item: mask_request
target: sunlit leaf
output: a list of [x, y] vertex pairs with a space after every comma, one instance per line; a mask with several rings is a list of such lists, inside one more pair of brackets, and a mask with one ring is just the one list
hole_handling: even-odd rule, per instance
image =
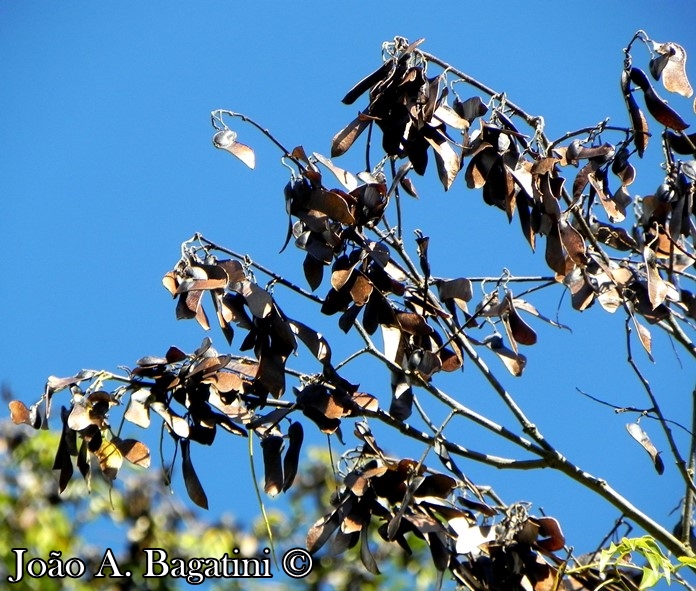
[[434, 111], [434, 117], [443, 123], [461, 131], [465, 131], [469, 129], [470, 125], [469, 121], [460, 116], [455, 110], [446, 103], [442, 102]]
[[362, 273], [355, 274], [355, 279], [350, 289], [350, 293], [353, 300], [356, 305], [361, 306], [367, 304], [374, 287], [373, 283]]
[[410, 384], [407, 379], [406, 375], [402, 372], [392, 372], [392, 378], [391, 382], [392, 392], [392, 397], [389, 412], [389, 414], [398, 420], [405, 420], [411, 415], [414, 395]]
[[449, 190], [455, 179], [460, 168], [460, 157], [454, 150], [448, 141], [443, 135], [435, 139], [425, 138], [434, 150], [438, 174], [445, 191]]
[[527, 358], [523, 355], [515, 352], [504, 345], [501, 335], [493, 335], [484, 339], [484, 343], [497, 355], [511, 374], [516, 377], [521, 376], [527, 363]]
[[653, 310], [662, 304], [665, 300], [668, 293], [668, 289], [667, 285], [660, 275], [657, 266], [656, 256], [653, 250], [646, 246], [643, 252], [647, 275], [648, 294]]
[[188, 438], [190, 431], [190, 427], [187, 421], [174, 412], [169, 409], [161, 402], [152, 402], [149, 408], [161, 416], [170, 430], [179, 437], [184, 438]]
[[334, 220], [347, 225], [351, 225], [355, 224], [355, 219], [349, 208], [346, 198], [336, 191], [323, 190], [319, 191], [313, 191], [310, 196], [308, 204], [309, 207], [325, 214]]
[[396, 319], [402, 330], [410, 334], [423, 336], [431, 334], [434, 330], [427, 323], [422, 315], [410, 312], [398, 312], [396, 315]]
[[172, 296], [175, 297], [177, 293], [178, 285], [178, 281], [177, 277], [175, 273], [170, 271], [163, 276], [162, 281], [163, 285]]
[[643, 325], [638, 321], [634, 314], [632, 314], [631, 317], [635, 327], [638, 334], [639, 339], [643, 347], [647, 353], [650, 359], [652, 360], [651, 345], [651, 335], [649, 330]]
[[14, 400], [9, 403], [10, 416], [14, 424], [26, 424], [36, 429], [40, 428], [42, 422], [41, 415], [39, 411], [39, 403], [34, 404], [28, 408], [22, 401]]
[[584, 266], [588, 264], [588, 258], [586, 255], [586, 249], [584, 241], [581, 235], [567, 220], [567, 215], [561, 215], [559, 222], [559, 229], [561, 242], [570, 259], [577, 265]]
[[237, 141], [237, 133], [229, 129], [224, 129], [216, 133], [213, 137], [213, 143], [216, 148], [227, 151], [235, 156], [251, 169], [255, 168], [255, 155], [253, 150], [249, 147]]
[[23, 402], [14, 400], [9, 403], [9, 407], [12, 421], [16, 424], [20, 424], [24, 423], [29, 424], [29, 410]]
[[605, 178], [598, 176], [599, 171], [588, 173], [588, 180], [596, 192], [600, 202], [612, 222], [620, 222], [624, 220], [626, 212], [623, 204], [612, 198], [612, 196], [605, 191]]
[[107, 480], [114, 480], [117, 476], [119, 470], [123, 462], [123, 457], [117, 446], [112, 441], [102, 440], [101, 445], [94, 453], [98, 460], [100, 469], [102, 473]]
[[151, 457], [149, 448], [142, 442], [132, 439], [128, 439], [122, 440], [116, 437], [111, 440], [116, 446], [123, 457], [132, 464], [145, 468], [150, 466]]
[[313, 152], [314, 158], [330, 170], [341, 184], [342, 184], [348, 192], [353, 191], [358, 185], [358, 180], [353, 174], [345, 170], [334, 165], [332, 161], [329, 159], [316, 152]]
[[616, 310], [622, 306], [624, 299], [614, 286], [610, 284], [605, 284], [600, 287], [600, 292], [597, 299], [600, 304], [607, 312], [612, 313], [616, 312]]
[[73, 403], [67, 424], [69, 428], [75, 431], [81, 431], [93, 424], [97, 423], [98, 419], [91, 416], [90, 407], [89, 403], [85, 397], [78, 394], [73, 394]]
[[693, 90], [688, 80], [686, 73], [686, 67], [687, 55], [685, 49], [680, 45], [674, 42], [662, 43], [653, 42], [653, 49], [660, 55], [650, 60], [651, 72], [656, 79], [662, 78], [663, 84], [666, 90], [680, 94], [687, 98], [693, 96]]
[[638, 422], [626, 424], [626, 427], [629, 433], [643, 448], [649, 455], [653, 461], [656, 470], [658, 474], [662, 475], [664, 471], [664, 464], [660, 456], [660, 452], [655, 447], [646, 432], [642, 428]]
[[273, 298], [268, 292], [257, 285], [257, 284], [250, 281], [245, 281], [242, 285], [241, 294], [244, 298], [250, 310], [255, 317], [263, 319], [269, 316], [273, 308]]
[[493, 526], [480, 526], [472, 525], [468, 519], [464, 517], [456, 517], [447, 521], [449, 526], [454, 531], [456, 540], [455, 551], [458, 554], [462, 554], [477, 553], [482, 545], [495, 540], [495, 530]]

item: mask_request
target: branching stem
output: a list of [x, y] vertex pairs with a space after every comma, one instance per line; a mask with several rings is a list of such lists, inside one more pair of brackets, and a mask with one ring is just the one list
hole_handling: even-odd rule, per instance
[[206, 247], [223, 253], [245, 262], [249, 262], [250, 266], [267, 275], [272, 278], [275, 282], [284, 286], [312, 301], [319, 304], [323, 304], [323, 300], [318, 296], [300, 287], [255, 261], [250, 260], [248, 256], [236, 252], [221, 246], [209, 240], [200, 234], [195, 234], [191, 241], [197, 240], [206, 245]]
[[627, 316], [626, 321], [626, 331], [627, 361], [643, 387], [650, 400], [652, 406], [651, 410], [656, 416], [662, 428], [677, 466], [687, 487], [692, 493], [696, 493], [696, 484], [694, 483], [693, 476], [689, 474], [687, 465], [681, 454], [674, 438], [668, 422], [663, 414], [658, 401], [648, 381], [635, 363], [632, 353], [630, 334], [631, 332], [630, 320]]

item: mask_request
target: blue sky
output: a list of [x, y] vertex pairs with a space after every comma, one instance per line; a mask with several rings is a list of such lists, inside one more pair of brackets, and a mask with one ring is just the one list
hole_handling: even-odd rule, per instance
[[[352, 85], [379, 64], [381, 43], [397, 35], [427, 40], [422, 47], [507, 95], [530, 113], [543, 115], [550, 138], [610, 118], [614, 125], [628, 124], [619, 85], [623, 48], [640, 27], [658, 41], [677, 41], [696, 57], [696, 5], [690, 2], [517, 2], [432, 4], [409, 2], [103, 2], [56, 3], [0, 0], [0, 227], [5, 247], [1, 311], [0, 380], [26, 402], [39, 397], [47, 375], [71, 375], [83, 367], [113, 369], [145, 355], [158, 355], [174, 344], [190, 352], [204, 336], [196, 324], [175, 321], [173, 304], [159, 280], [177, 261], [180, 243], [197, 231], [302, 283], [301, 255], [291, 248], [279, 256], [286, 225], [282, 189], [288, 177], [273, 148], [251, 127], [238, 127], [239, 139], [255, 148], [258, 162], [255, 172], [211, 146], [210, 110], [223, 107], [248, 114], [273, 131], [284, 144], [329, 154], [331, 136], [356, 115], [357, 104], [346, 108], [339, 100]], [[548, 330], [537, 323], [542, 343], [527, 352], [530, 362], [524, 379], [505, 381], [551, 440], [590, 471], [612, 480], [629, 498], [638, 487], [636, 503], [662, 520], [683, 495], [673, 466], [660, 478], [623, 428], [629, 418], [598, 407], [576, 393], [575, 386], [621, 405], [647, 406], [638, 381], [624, 369], [625, 352], [622, 320], [595, 308], [579, 316], [564, 299], [559, 308], [561, 321], [573, 327], [574, 334]], [[441, 194], [430, 170], [426, 179], [415, 178], [422, 199], [404, 204], [408, 232], [418, 227], [431, 236], [431, 254], [441, 276], [497, 275], [504, 265], [517, 274], [547, 274], [542, 256], [531, 256], [515, 222], [509, 226], [459, 179], [448, 195]], [[508, 501], [528, 499], [562, 520], [571, 543], [584, 550], [600, 539], [617, 513], [555, 474], [501, 474], [472, 464], [464, 469], [478, 482], [494, 484]], [[646, 370], [672, 419], [687, 421], [694, 371], [689, 359], [677, 360], [667, 340], [659, 339], [658, 364]], [[224, 474], [204, 462], [209, 450], [193, 450], [214, 511], [247, 507], [253, 490], [236, 479], [234, 465]], [[451, 385], [453, 394], [472, 406], [507, 421], [471, 369]], [[647, 158], [633, 189], [639, 194], [651, 193], [662, 179], [656, 161]], [[388, 398], [388, 382], [375, 379], [368, 363], [352, 370], [365, 389]], [[485, 436], [463, 424], [461, 430], [465, 445], [488, 445]], [[561, 290], [546, 299], [532, 300], [554, 316]], [[287, 295], [286, 311], [300, 318], [309, 308]], [[670, 96], [669, 101], [691, 122], [690, 101]], [[348, 154], [341, 165], [359, 171], [362, 162], [359, 154]], [[331, 319], [306, 320], [329, 333]], [[244, 444], [219, 440], [215, 450]], [[667, 447], [651, 424], [658, 447]], [[686, 67], [696, 83], [692, 57]], [[333, 346], [348, 354], [350, 342]], [[210, 334], [222, 350], [222, 335]]]

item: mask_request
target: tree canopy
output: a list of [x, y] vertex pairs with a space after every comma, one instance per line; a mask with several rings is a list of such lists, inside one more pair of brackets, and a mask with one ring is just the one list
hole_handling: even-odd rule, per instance
[[[219, 329], [226, 345], [214, 345], [208, 336], [194, 352], [174, 346], [115, 371], [86, 369], [68, 377], [50, 377], [37, 403], [10, 402], [12, 420], [41, 430], [53, 416], [62, 426], [53, 463], [62, 493], [79, 476], [90, 486], [95, 476], [116, 483], [125, 462], [148, 469], [152, 445], [129, 435], [132, 426], [159, 429], [172, 445], [160, 455], [166, 484], [178, 466], [191, 502], [206, 508], [209, 502], [192, 457], [192, 448], [228, 435], [253, 460], [254, 441], [260, 442], [264, 493], [271, 497], [290, 491], [305, 467], [303, 444], [307, 432], [323, 432], [331, 442], [334, 488], [329, 502], [307, 527], [306, 548], [313, 554], [357, 551], [365, 571], [379, 574], [378, 546], [397, 547], [406, 554], [424, 543], [437, 575], [469, 589], [618, 589], [644, 587], [671, 578], [689, 586], [683, 574], [695, 564], [692, 535], [695, 454], [690, 419], [696, 393], [680, 392], [682, 416], [663, 414], [663, 396], [646, 377], [661, 332], [668, 336], [687, 369], [696, 355], [694, 281], [696, 136], [686, 133], [688, 116], [661, 98], [663, 90], [690, 98], [693, 93], [686, 74], [686, 49], [676, 41], [656, 42], [641, 30], [627, 44], [618, 82], [626, 104], [625, 123], [614, 125], [605, 120], [551, 139], [543, 119], [426, 49], [427, 44], [398, 37], [382, 46], [383, 62], [349, 89], [342, 102], [360, 109], [333, 137], [329, 156], [298, 146], [290, 148], [254, 118], [225, 108], [212, 110], [213, 145], [255, 168], [252, 128], [278, 149], [289, 178], [282, 191], [288, 220], [283, 249], [292, 244], [301, 251], [301, 273], [291, 277], [199, 233], [181, 243], [180, 256], [162, 282], [175, 301], [176, 318], [194, 320], [204, 329]], [[645, 451], [656, 474], [675, 469], [684, 483], [678, 518], [671, 523], [642, 511], [604, 475], [594, 475], [571, 458], [575, 442], [551, 440], [515, 391], [515, 378], [525, 381], [530, 366], [545, 363], [535, 352], [540, 332], [565, 331], [547, 293], [579, 313], [593, 307], [623, 320], [609, 328], [623, 333], [626, 363], [642, 402], [630, 408], [586, 392], [598, 405], [629, 414], [627, 432]], [[407, 199], [434, 200], [419, 189], [422, 177], [435, 176], [444, 192], [469, 192], [471, 215], [485, 205], [500, 210], [497, 223], [517, 223], [520, 236], [514, 248], [528, 247], [540, 262], [536, 276], [519, 276], [507, 269], [493, 269], [484, 277], [444, 274], [433, 252], [436, 229], [420, 228], [405, 217]], [[619, 518], [589, 555], [575, 553], [558, 520], [535, 509], [544, 500], [512, 501], [499, 494], [494, 480], [537, 470], [556, 470], [614, 507]], [[632, 188], [648, 155], [661, 161], [665, 176], [652, 194], [640, 196]], [[474, 388], [497, 400], [505, 415], [484, 413], [459, 391]], [[468, 467], [472, 462], [497, 469], [492, 485], [473, 482]], [[389, 432], [419, 443], [420, 454], [400, 456]], [[368, 391], [359, 375], [365, 366], [382, 375], [382, 391]], [[468, 244], [461, 235], [461, 251], [486, 259], [487, 244]], [[551, 389], [564, 374], [548, 367], [539, 391]], [[313, 328], [318, 313], [336, 320], [331, 334]], [[461, 434], [471, 425], [488, 436], [480, 445]], [[339, 158], [360, 151], [361, 164], [338, 166]], [[582, 364], [583, 350], [568, 348], [569, 363]], [[312, 358], [309, 369], [295, 369], [295, 355]], [[307, 306], [284, 305], [285, 294], [307, 301]], [[642, 535], [621, 537], [628, 523], [640, 529]], [[358, 344], [339, 358], [343, 338]]]

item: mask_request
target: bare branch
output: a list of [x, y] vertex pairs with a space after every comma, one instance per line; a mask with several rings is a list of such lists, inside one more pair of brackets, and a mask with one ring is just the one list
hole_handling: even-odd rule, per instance
[[696, 484], [693, 479], [693, 476], [689, 474], [688, 467], [679, 450], [668, 423], [663, 414], [657, 399], [648, 381], [644, 376], [634, 361], [632, 353], [630, 335], [631, 331], [630, 320], [627, 316], [626, 325], [627, 361], [638, 378], [650, 400], [652, 407], [651, 412], [654, 412], [662, 428], [677, 466], [687, 487], [694, 493], [696, 493]]

